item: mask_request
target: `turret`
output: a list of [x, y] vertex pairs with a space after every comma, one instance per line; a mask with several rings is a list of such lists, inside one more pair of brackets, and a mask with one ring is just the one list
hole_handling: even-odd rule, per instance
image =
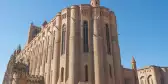
[[16, 54], [19, 54], [21, 51], [21, 45], [19, 44], [16, 51]]
[[42, 28], [46, 28], [44, 27], [48, 24], [46, 20], [45, 20], [42, 25]]
[[33, 41], [33, 39], [41, 30], [41, 28], [36, 26], [32, 23], [31, 23], [28, 35], [28, 40], [27, 44], [31, 42], [32, 39]]
[[91, 6], [95, 7], [99, 7], [100, 5], [100, 0], [91, 0], [90, 2]]

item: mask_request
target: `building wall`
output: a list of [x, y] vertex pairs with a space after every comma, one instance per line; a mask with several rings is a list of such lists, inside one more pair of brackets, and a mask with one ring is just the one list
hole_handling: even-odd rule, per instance
[[[133, 70], [124, 68], [121, 65], [120, 50], [118, 40], [117, 26], [116, 22], [116, 18], [114, 13], [108, 9], [104, 7], [93, 7], [88, 4], [83, 4], [79, 5], [74, 5], [68, 8], [62, 10], [48, 23], [40, 29], [40, 28], [32, 24], [31, 25], [28, 37], [28, 43], [20, 53], [16, 57], [16, 62], [20, 62], [22, 61], [29, 66], [29, 74], [34, 76], [44, 76], [44, 84], [135, 84], [135, 74]], [[138, 79], [140, 84], [168, 84], [168, 68], [164, 67], [153, 66], [149, 66], [138, 70]], [[87, 41], [88, 47], [85, 53], [84, 48], [87, 45], [84, 45], [84, 29], [84, 22], [87, 21], [87, 31], [88, 37]], [[13, 62], [10, 61], [6, 72], [12, 72], [10, 67], [12, 67]], [[6, 77], [8, 78], [4, 80], [4, 83], [13, 78]], [[33, 81], [39, 80], [38, 77], [33, 77]], [[25, 81], [19, 80], [20, 84], [25, 84]], [[63, 42], [63, 35], [65, 39]], [[107, 40], [107, 35], [109, 37]]]
[[[141, 82], [144, 82], [146, 84], [167, 84], [167, 83], [164, 79], [166, 79], [166, 74], [162, 71], [160, 67], [156, 66], [148, 66], [150, 67], [146, 67], [142, 69], [138, 70], [138, 76], [140, 84], [144, 84]], [[164, 82], [165, 83], [163, 83], [161, 78], [163, 77]]]
[[138, 70], [138, 75], [139, 83], [142, 84], [150, 84], [148, 82], [149, 78], [151, 78], [153, 82], [153, 84], [157, 84], [156, 81], [155, 73], [154, 72], [154, 68], [152, 67], [148, 68], [146, 68]]
[[[31, 24], [28, 37], [28, 41], [26, 45], [23, 50], [16, 55], [16, 62], [22, 62], [29, 66], [29, 75], [33, 77], [26, 76], [31, 84], [36, 82], [40, 84], [44, 81], [45, 84], [133, 84], [137, 83], [136, 78], [138, 73], [139, 84], [168, 84], [168, 68], [164, 67], [152, 66], [147, 67], [137, 70], [136, 74], [136, 63], [133, 61], [134, 69], [127, 69], [122, 67], [121, 64], [120, 50], [119, 46], [116, 19], [115, 13], [109, 10], [109, 9], [99, 5], [100, 1], [98, 0], [91, 0], [91, 5], [87, 4], [75, 5], [64, 9], [59, 12], [49, 23], [45, 22], [41, 28]], [[12, 77], [8, 75], [5, 75], [3, 84], [10, 82], [16, 82], [12, 81]], [[14, 62], [10, 60], [6, 73], [12, 73], [12, 67]], [[27, 84], [21, 79], [19, 79], [20, 84]], [[44, 80], [40, 79], [44, 77]], [[84, 33], [85, 29], [87, 32]], [[88, 24], [83, 24], [86, 22]]]
[[132, 69], [129, 69], [123, 68], [123, 70], [124, 74], [123, 72], [124, 77], [123, 84], [134, 84], [135, 82], [134, 78], [135, 80], [135, 75]]
[[167, 81], [168, 77], [168, 68], [166, 67], [161, 67], [161, 80], [160, 78], [161, 84], [168, 84], [168, 79]]

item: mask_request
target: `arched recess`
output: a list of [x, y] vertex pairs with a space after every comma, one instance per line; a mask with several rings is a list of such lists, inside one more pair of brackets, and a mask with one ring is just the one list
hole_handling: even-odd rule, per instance
[[66, 39], [66, 25], [64, 23], [62, 27], [61, 40], [61, 54], [64, 54], [65, 52], [65, 45], [66, 41], [65, 43]]
[[145, 84], [145, 80], [143, 75], [141, 78], [140, 76], [140, 84]]
[[88, 81], [88, 65], [86, 65], [84, 66], [85, 70], [85, 81]]
[[64, 68], [62, 66], [61, 71], [61, 82], [65, 81], [64, 80]]
[[148, 84], [153, 84], [152, 74], [151, 76], [150, 74], [147, 78], [147, 80]]

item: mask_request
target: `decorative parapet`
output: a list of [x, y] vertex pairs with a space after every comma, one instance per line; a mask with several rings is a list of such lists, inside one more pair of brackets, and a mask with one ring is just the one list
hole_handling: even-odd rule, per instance
[[44, 84], [44, 77], [42, 76], [32, 75], [28, 75], [27, 80], [28, 84], [30, 83], [43, 84]]

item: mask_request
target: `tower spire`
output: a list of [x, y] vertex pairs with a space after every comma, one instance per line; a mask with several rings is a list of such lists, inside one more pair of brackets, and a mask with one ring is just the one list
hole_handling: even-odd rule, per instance
[[132, 69], [136, 70], [136, 62], [134, 56], [132, 56]]
[[137, 71], [136, 62], [134, 56], [132, 56], [132, 68], [134, 75], [134, 80], [135, 80], [134, 84], [139, 84], [138, 79]]
[[136, 63], [134, 56], [132, 56], [132, 63]]
[[95, 7], [99, 7], [100, 5], [100, 0], [91, 0], [90, 3], [91, 6]]

